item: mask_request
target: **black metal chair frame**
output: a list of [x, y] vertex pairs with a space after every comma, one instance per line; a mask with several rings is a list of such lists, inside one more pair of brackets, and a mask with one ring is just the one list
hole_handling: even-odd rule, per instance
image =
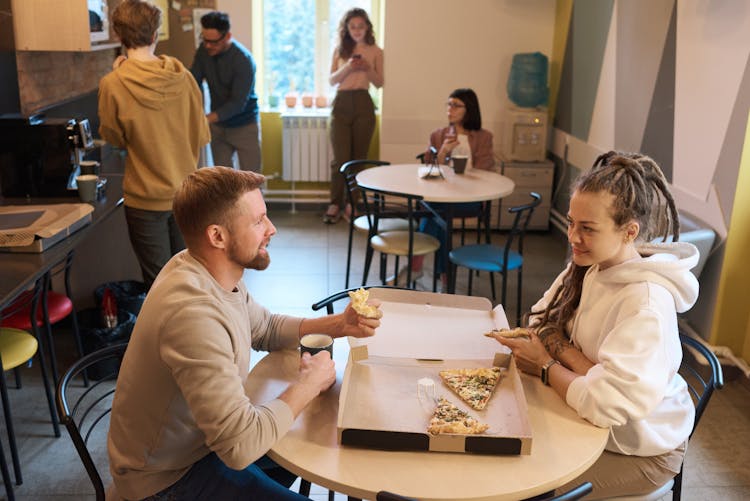
[[[50, 357], [51, 370], [56, 382], [59, 378], [59, 374], [53, 339], [48, 311], [48, 293], [51, 289], [52, 276], [60, 272], [64, 273], [64, 286], [66, 296], [72, 300], [73, 297], [70, 282], [70, 272], [72, 265], [74, 255], [73, 251], [70, 251], [63, 262], [54, 267], [59, 269], [45, 274], [43, 282], [43, 292], [41, 296], [43, 317], [45, 320], [46, 339]], [[70, 315], [73, 335], [79, 358], [84, 355], [82, 343], [75, 307], [74, 305]], [[82, 375], [84, 382], [87, 386], [88, 380], [85, 371]]]
[[368, 286], [354, 287], [337, 292], [313, 304], [311, 308], [314, 312], [326, 307], [327, 316], [334, 313], [333, 304], [342, 299], [349, 299], [349, 292], [355, 291], [361, 288], [367, 290], [374, 288], [385, 289], [412, 290], [404, 287], [397, 287], [385, 285], [366, 285]]
[[345, 288], [349, 287], [353, 237], [355, 226], [355, 221], [360, 211], [361, 205], [356, 194], [359, 193], [359, 187], [356, 180], [356, 175], [367, 166], [379, 166], [390, 165], [390, 163], [383, 161], [362, 159], [364, 160], [352, 160], [345, 163], [340, 167], [340, 173], [344, 176], [347, 201], [351, 207], [352, 211], [349, 224], [348, 246], [346, 267]]
[[[535, 209], [541, 202], [541, 196], [535, 192], [530, 192], [533, 201], [527, 204], [508, 208], [508, 212], [515, 215], [511, 229], [508, 232], [504, 245], [503, 254], [503, 270], [500, 272], [503, 276], [501, 302], [504, 306], [506, 305], [507, 293], [508, 264], [509, 256], [515, 241], [518, 254], [523, 256], [523, 250], [524, 238], [530, 221]], [[520, 321], [522, 302], [522, 283], [523, 263], [518, 268], [516, 318]], [[490, 272], [490, 280], [492, 297], [493, 301], [496, 300], [496, 292], [494, 280], [494, 273]], [[472, 270], [469, 268], [468, 283], [468, 294], [471, 295], [472, 287]], [[456, 270], [456, 265], [451, 261], [452, 272], [455, 276]], [[449, 291], [453, 293], [456, 291]]]
[[[93, 431], [111, 412], [111, 404], [108, 400], [114, 393], [115, 387], [108, 388], [101, 386], [115, 380], [119, 371], [119, 367], [127, 347], [127, 342], [103, 348], [87, 355], [75, 362], [62, 376], [57, 387], [56, 399], [57, 407], [62, 422], [68, 431], [79, 456], [94, 487], [97, 501], [105, 501], [105, 490], [101, 476], [88, 449], [88, 441]], [[82, 394], [73, 400], [69, 400], [68, 390], [71, 383], [76, 377], [100, 362], [109, 360], [118, 360], [117, 369], [113, 371], [86, 387]]]
[[[592, 492], [593, 488], [591, 482], [586, 482], [566, 492], [555, 497], [547, 498], [540, 496], [535, 497], [531, 499], [547, 499], [547, 501], [575, 501], [583, 498]], [[416, 499], [403, 496], [387, 491], [379, 491], [376, 495], [376, 501], [417, 501]]]
[[[369, 229], [365, 260], [365, 264], [362, 281], [362, 286], [366, 284], [372, 260], [374, 249], [371, 244], [371, 239], [377, 234], [380, 220], [391, 218], [403, 218], [407, 220], [409, 225], [409, 231], [407, 262], [407, 284], [412, 285], [412, 262], [413, 258], [415, 226], [419, 218], [433, 213], [434, 212], [423, 204], [423, 196], [408, 194], [370, 188], [359, 187], [363, 205], [368, 221]], [[386, 285], [386, 276], [387, 254], [380, 252], [380, 277], [382, 284]], [[399, 272], [399, 256], [395, 254], [395, 277]], [[433, 292], [437, 286], [437, 275], [433, 272]], [[440, 248], [435, 251], [435, 259], [439, 259]], [[393, 200], [397, 201], [394, 206]]]
[[[36, 320], [41, 297], [44, 290], [45, 275], [37, 280], [34, 287], [25, 300], [19, 302], [16, 306], [20, 309], [24, 308], [30, 300], [30, 322], [32, 333], [38, 344], [37, 352], [39, 359], [39, 365], [48, 405], [54, 436], [59, 438], [60, 434], [58, 419], [55, 411], [53, 391], [49, 379], [44, 351], [44, 344]], [[23, 479], [15, 436], [15, 432], [7, 387], [7, 381], [5, 377], [5, 370], [0, 359], [0, 396], [2, 400], [3, 410], [12, 462], [16, 479], [16, 485], [22, 485]], [[15, 371], [16, 385], [17, 389], [21, 389], [21, 377], [17, 367]], [[9, 496], [12, 496], [12, 485], [7, 483], [10, 492]]]
[[[479, 210], [454, 209], [451, 217], [461, 219], [460, 237], [461, 245], [465, 245], [466, 223], [467, 218], [477, 218], [476, 235], [476, 243], [480, 244], [482, 233], [485, 233], [485, 242], [490, 243], [490, 223], [489, 218], [490, 214], [489, 210], [490, 206], [490, 202], [480, 202], [480, 206]], [[425, 151], [415, 156], [421, 163], [426, 164]], [[484, 225], [484, 231], [481, 230]]]
[[410, 498], [386, 491], [380, 491], [376, 493], [376, 501], [417, 501], [413, 498]]
[[[703, 343], [680, 331], [679, 337], [683, 348], [683, 360], [679, 372], [686, 381], [691, 397], [695, 404], [695, 419], [690, 436], [691, 438], [702, 416], [715, 389], [720, 389], [724, 386], [723, 373], [720, 362], [714, 353]], [[686, 346], [691, 348], [707, 361], [707, 375], [703, 374], [706, 370], [701, 371], [695, 365], [701, 365], [700, 361], [696, 360], [697, 364], [693, 365], [684, 358], [687, 354]], [[672, 501], [679, 501], [681, 497], [683, 466], [681, 466], [680, 471], [675, 477], [672, 489], [673, 493]]]
[[3, 483], [5, 487], [6, 495], [8, 501], [14, 501], [15, 499], [13, 484], [10, 474], [7, 462], [4, 454], [4, 450], [0, 442], [0, 472], [2, 476]]
[[[349, 292], [358, 290], [362, 288], [366, 290], [373, 288], [383, 288], [409, 290], [401, 287], [396, 287], [376, 285], [372, 285], [368, 286], [356, 287], [346, 289], [335, 293], [313, 304], [311, 307], [313, 311], [318, 311], [323, 308], [326, 308], [327, 315], [332, 315], [334, 312], [334, 303], [340, 300], [349, 298]], [[309, 496], [311, 485], [310, 481], [301, 478], [299, 493], [305, 496]], [[335, 495], [334, 491], [329, 490], [328, 497], [329, 501], [333, 501]], [[349, 497], [350, 500], [355, 498]]]
[[589, 482], [584, 482], [584, 483], [572, 489], [567, 492], [563, 493], [549, 499], [548, 501], [574, 501], [579, 500], [583, 498], [592, 492], [593, 488], [592, 484]]

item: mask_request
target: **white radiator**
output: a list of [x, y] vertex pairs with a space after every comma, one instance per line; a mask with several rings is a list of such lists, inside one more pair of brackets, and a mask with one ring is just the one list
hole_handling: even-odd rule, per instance
[[328, 116], [282, 116], [283, 132], [283, 167], [282, 178], [286, 181], [318, 181], [325, 182], [330, 181], [330, 174], [331, 150], [327, 127]]

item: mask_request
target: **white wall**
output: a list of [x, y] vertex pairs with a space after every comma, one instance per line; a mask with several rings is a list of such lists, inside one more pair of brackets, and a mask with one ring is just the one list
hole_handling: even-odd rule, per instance
[[[728, 141], [733, 134], [744, 136], [744, 130], [734, 131], [728, 129], [750, 56], [750, 6], [746, 1], [736, 0], [717, 3], [705, 0], [677, 3], [677, 37], [674, 146], [674, 181], [675, 195], [680, 206], [699, 216], [716, 229], [722, 238], [726, 236], [733, 196], [740, 151], [734, 151], [731, 165], [721, 164], [727, 159], [722, 157], [728, 144], [742, 145], [742, 140]], [[718, 177], [718, 169], [733, 169], [733, 176]], [[717, 185], [722, 180], [729, 183], [728, 188]], [[730, 194], [721, 199], [719, 193]]]
[[232, 36], [238, 40], [244, 46], [252, 50], [252, 0], [217, 0], [217, 10], [227, 12], [230, 18]]
[[504, 108], [507, 102], [506, 87], [512, 56], [517, 53], [539, 51], [551, 58], [554, 27], [555, 2], [547, 0], [475, 0], [460, 2], [453, 0], [390, 0], [385, 5], [384, 39], [378, 41], [385, 50], [385, 83], [383, 91], [380, 158], [393, 162], [414, 162], [414, 155], [426, 149], [430, 131], [447, 124], [444, 105], [450, 92], [457, 87], [472, 87], [479, 97], [484, 127], [495, 133], [495, 149], [499, 156], [501, 150]]

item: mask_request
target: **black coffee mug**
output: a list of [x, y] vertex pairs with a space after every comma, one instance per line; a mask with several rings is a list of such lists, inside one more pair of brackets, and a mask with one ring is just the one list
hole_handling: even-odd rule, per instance
[[456, 156], [452, 157], [454, 172], [457, 174], [463, 174], [465, 171], [468, 159], [468, 157], [464, 156]]
[[332, 359], [333, 357], [333, 339], [331, 336], [324, 334], [307, 334], [302, 337], [299, 344], [300, 350], [300, 355], [301, 355], [307, 352], [313, 355], [321, 351], [328, 351]]

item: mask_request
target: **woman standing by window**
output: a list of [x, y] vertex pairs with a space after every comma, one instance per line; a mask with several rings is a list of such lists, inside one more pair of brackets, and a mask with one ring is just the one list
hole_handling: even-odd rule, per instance
[[[323, 218], [325, 223], [334, 224], [340, 219], [345, 200], [344, 179], [339, 172], [340, 166], [348, 160], [365, 159], [375, 126], [374, 105], [368, 91], [371, 83], [379, 88], [384, 84], [383, 63], [383, 51], [375, 42], [372, 26], [366, 11], [360, 8], [353, 8], [346, 12], [339, 25], [339, 43], [333, 55], [330, 78], [330, 84], [338, 88], [332, 107], [330, 129], [330, 135], [333, 151], [331, 166], [330, 204]], [[344, 213], [344, 217], [350, 217], [351, 208], [347, 207]]]

